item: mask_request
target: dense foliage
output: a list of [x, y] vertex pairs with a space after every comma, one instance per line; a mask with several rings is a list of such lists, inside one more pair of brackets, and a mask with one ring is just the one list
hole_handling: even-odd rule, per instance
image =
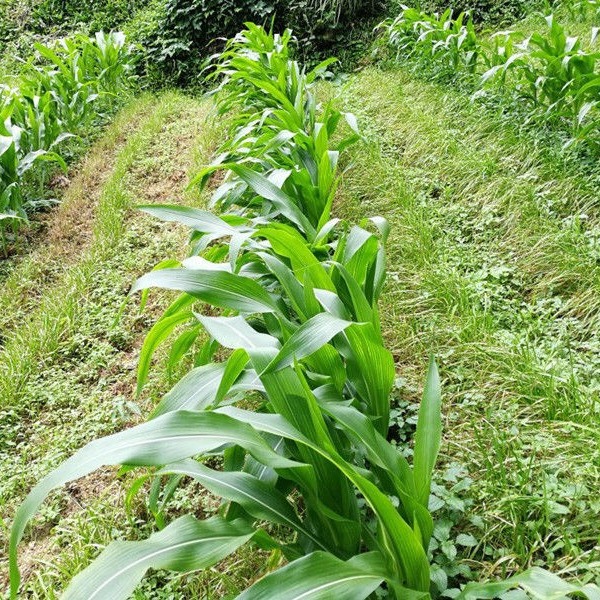
[[297, 48], [301, 57], [305, 59], [333, 51], [344, 56], [352, 52], [353, 45], [361, 42], [355, 38], [358, 32], [370, 29], [370, 20], [381, 6], [380, 0], [261, 0], [257, 2], [241, 2], [234, 0], [167, 0], [157, 28], [145, 42], [149, 47], [150, 61], [158, 67], [161, 73], [180, 83], [190, 83], [198, 78], [199, 67], [211, 52], [222, 49], [223, 39], [231, 37], [240, 30], [247, 20], [280, 29], [291, 27], [299, 41]]
[[27, 219], [27, 209], [35, 204], [36, 198], [30, 186], [28, 196], [24, 191], [24, 184], [33, 177], [37, 180], [34, 193], [42, 196], [48, 163], [54, 163], [65, 169], [64, 144], [71, 137], [82, 134], [94, 122], [98, 122], [100, 110], [109, 110], [117, 103], [119, 94], [126, 88], [132, 75], [133, 59], [122, 34], [98, 34], [93, 38], [81, 35], [63, 39], [52, 47], [35, 44], [40, 61], [29, 62], [17, 87], [0, 86], [0, 231], [2, 246], [6, 246], [5, 234], [8, 227], [15, 234], [20, 223]]
[[476, 23], [495, 24], [511, 24], [534, 10], [541, 8], [545, 4], [539, 0], [454, 0], [450, 2], [438, 0], [426, 0], [419, 4], [424, 10], [434, 12], [438, 11], [443, 12], [449, 8], [456, 14], [464, 12], [469, 12]]
[[10, 47], [22, 55], [29, 50], [28, 46], [34, 38], [54, 38], [70, 34], [76, 31], [94, 32], [99, 31], [110, 31], [122, 28], [123, 24], [130, 20], [134, 11], [145, 4], [136, 0], [0, 0], [0, 55]]
[[528, 122], [536, 121], [565, 131], [568, 137], [567, 143], [579, 142], [597, 150], [600, 143], [600, 52], [597, 48], [598, 27], [591, 28], [588, 46], [576, 37], [570, 37], [552, 14], [546, 17], [547, 30], [527, 36], [517, 31], [500, 31], [489, 39], [478, 34], [470, 18], [463, 12], [454, 19], [450, 8], [442, 14], [427, 14], [414, 9], [405, 9], [398, 17], [383, 24], [389, 43], [397, 52], [397, 59], [408, 60], [435, 77], [460, 82], [475, 92], [474, 98], [499, 103]]

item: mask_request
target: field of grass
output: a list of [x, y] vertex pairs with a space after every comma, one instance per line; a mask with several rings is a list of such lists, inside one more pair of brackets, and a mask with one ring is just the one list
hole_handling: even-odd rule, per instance
[[462, 496], [473, 498], [469, 522], [461, 524], [478, 540], [474, 547], [461, 551], [486, 572], [495, 574], [532, 564], [551, 564], [555, 570], [582, 575], [600, 564], [598, 532], [589, 526], [600, 516], [596, 491], [600, 482], [600, 437], [598, 433], [600, 342], [597, 336], [600, 300], [598, 185], [600, 173], [553, 153], [541, 139], [521, 135], [492, 115], [484, 115], [462, 95], [415, 79], [403, 71], [369, 69], [354, 77], [343, 90], [345, 105], [356, 113], [371, 141], [355, 154], [342, 186], [337, 211], [343, 216], [385, 215], [392, 225], [388, 263], [390, 272], [382, 307], [388, 346], [394, 350], [402, 395], [415, 402], [429, 352], [436, 353], [444, 379], [444, 457], [448, 465], [458, 465], [473, 481]]
[[[73, 166], [73, 178], [60, 208], [49, 218], [49, 242], [43, 241], [4, 272], [0, 297], [2, 305], [2, 346], [0, 350], [0, 459], [2, 466], [0, 532], [0, 590], [6, 591], [6, 547], [9, 522], [24, 494], [44, 474], [88, 440], [134, 423], [148, 410], [150, 399], [166, 389], [164, 377], [152, 382], [145, 400], [135, 401], [135, 375], [140, 345], [155, 313], [165, 306], [166, 296], [153, 295], [150, 310], [140, 314], [138, 300], [126, 298], [133, 280], [154, 266], [165, 254], [176, 254], [184, 239], [175, 227], [160, 224], [134, 209], [137, 204], [173, 202], [200, 203], [196, 194], [185, 192], [189, 174], [211, 154], [220, 128], [210, 117], [210, 103], [171, 92], [157, 97], [142, 96], [124, 109], [82, 163]], [[141, 536], [138, 505], [128, 513], [123, 506], [125, 486], [115, 478], [115, 470], [106, 470], [56, 493], [33, 528], [24, 563], [29, 592], [33, 598], [57, 598], [63, 585], [97, 553], [97, 547], [108, 542], [116, 533]], [[224, 576], [206, 576], [195, 583], [197, 591], [209, 585], [218, 589], [234, 585]], [[140, 598], [151, 597], [151, 588], [166, 581], [156, 577], [140, 593]], [[177, 593], [178, 582], [167, 583], [166, 593]], [[206, 510], [212, 509], [208, 497]]]
[[[334, 203], [334, 216], [354, 222], [377, 214], [387, 218], [392, 228], [387, 245], [387, 279], [380, 303], [384, 344], [393, 354], [397, 378], [393, 395], [391, 436], [400, 443], [413, 433], [430, 354], [437, 359], [443, 386], [443, 441], [431, 502], [435, 525], [431, 560], [461, 583], [468, 579], [502, 578], [536, 565], [571, 579], [600, 583], [600, 502], [597, 491], [600, 484], [600, 170], [597, 160], [575, 148], [565, 150], [549, 130], [521, 127], [518, 122], [475, 103], [458, 86], [431, 83], [407, 66], [367, 66], [340, 81], [318, 84], [320, 98], [356, 115], [364, 138], [343, 156], [344, 171]], [[137, 298], [127, 297], [132, 283], [166, 257], [183, 259], [187, 232], [180, 226], [162, 223], [134, 209], [137, 204], [206, 205], [206, 193], [188, 188], [189, 179], [211, 160], [227, 134], [211, 100], [170, 92], [140, 95], [121, 109], [83, 158], [70, 166], [60, 206], [35, 218], [33, 231], [13, 257], [0, 263], [0, 597], [8, 599], [7, 541], [14, 512], [33, 485], [86, 442], [141, 422], [175, 380], [160, 352], [142, 397], [135, 395], [137, 362], [144, 337], [174, 297], [170, 292], [153, 292], [143, 312]], [[126, 497], [134, 476], [108, 467], [54, 492], [27, 532], [20, 558], [26, 598], [58, 598], [70, 580], [113, 539], [143, 539], [155, 528], [146, 505], [148, 485], [133, 500]], [[232, 598], [272, 565], [268, 555], [247, 547], [203, 574], [171, 575], [152, 570], [133, 598]], [[194, 483], [176, 492], [168, 511], [171, 518], [190, 510], [200, 518], [215, 513], [219, 501]], [[522, 23], [525, 31], [536, 29], [540, 16], [531, 16]], [[572, 32], [585, 33], [587, 26], [572, 22]]]

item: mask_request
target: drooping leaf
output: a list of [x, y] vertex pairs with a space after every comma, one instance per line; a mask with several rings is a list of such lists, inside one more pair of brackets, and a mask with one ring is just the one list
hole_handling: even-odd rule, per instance
[[83, 476], [103, 466], [123, 464], [136, 465], [163, 465], [233, 444], [242, 446], [256, 458], [274, 467], [294, 468], [299, 465], [275, 453], [252, 427], [222, 414], [207, 412], [177, 411], [163, 415], [141, 425], [89, 443], [39, 482], [29, 494], [18, 510], [12, 527], [10, 543], [10, 570], [12, 595], [17, 593], [20, 579], [17, 562], [17, 547], [28, 522], [51, 490], [67, 482]]
[[350, 326], [352, 322], [340, 319], [328, 313], [319, 313], [301, 325], [287, 341], [267, 368], [267, 372], [276, 370], [287, 366], [293, 363], [294, 359], [299, 360], [315, 352], [327, 343], [338, 334]]
[[385, 569], [382, 556], [378, 553], [371, 553], [357, 556], [347, 561], [343, 561], [330, 554], [322, 552], [314, 552], [264, 577], [236, 598], [239, 600], [333, 600], [361, 600], [366, 598], [380, 586], [384, 579], [382, 573]]
[[287, 526], [305, 535], [314, 541], [317, 546], [323, 548], [322, 544], [316, 536], [304, 528], [292, 506], [281, 492], [271, 485], [248, 473], [239, 472], [216, 471], [190, 459], [177, 463], [171, 464], [164, 468], [160, 473], [174, 473], [191, 477], [198, 481], [211, 492], [227, 500], [235, 502], [244, 508], [248, 513], [254, 517]]
[[568, 594], [576, 594], [590, 600], [600, 600], [600, 588], [594, 584], [580, 585], [567, 582], [556, 575], [538, 567], [534, 567], [518, 575], [503, 581], [484, 583], [473, 582], [466, 585], [462, 592], [457, 596], [457, 600], [485, 600], [503, 597], [504, 593], [519, 588], [531, 594], [533, 598], [541, 600], [564, 600]]
[[274, 337], [270, 335], [258, 332], [251, 327], [244, 318], [240, 316], [232, 317], [209, 317], [197, 314], [196, 316], [211, 336], [219, 342], [222, 346], [232, 349], [244, 348], [248, 350], [264, 347], [269, 348], [279, 348], [279, 341]]
[[138, 279], [132, 289], [131, 293], [151, 287], [157, 287], [182, 291], [203, 301], [218, 307], [231, 309], [246, 313], [254, 313], [275, 312], [276, 304], [269, 294], [255, 281], [246, 277], [222, 271], [187, 269], [164, 269], [151, 272]]
[[93, 563], [74, 578], [63, 595], [64, 600], [123, 600], [128, 599], [148, 569], [166, 569], [178, 572], [186, 572], [208, 568], [235, 551], [252, 538], [255, 532], [248, 524], [241, 520], [227, 521], [217, 516], [200, 522], [189, 514], [176, 520], [162, 530], [141, 541], [116, 541], [109, 545]]

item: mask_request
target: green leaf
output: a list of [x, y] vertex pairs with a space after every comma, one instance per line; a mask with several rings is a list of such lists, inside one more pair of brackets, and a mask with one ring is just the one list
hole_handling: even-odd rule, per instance
[[405, 457], [380, 434], [376, 431], [371, 420], [356, 409], [343, 403], [337, 402], [323, 395], [324, 390], [316, 390], [315, 392], [325, 413], [331, 416], [345, 431], [350, 438], [354, 440], [356, 446], [364, 448], [367, 457], [383, 483], [390, 483], [381, 487], [389, 494], [398, 496], [402, 504], [404, 517], [410, 524], [416, 519], [426, 547], [433, 530], [433, 522], [427, 507], [419, 504], [415, 488], [413, 474]]
[[376, 552], [357, 556], [345, 562], [328, 553], [316, 552], [299, 559], [263, 578], [237, 597], [237, 600], [333, 600], [361, 600], [366, 598], [380, 586], [384, 579], [382, 573], [385, 569], [385, 564], [381, 555]]
[[140, 394], [147, 379], [154, 353], [158, 347], [173, 331], [177, 326], [193, 318], [193, 314], [191, 310], [183, 310], [173, 315], [164, 317], [155, 323], [146, 336], [143, 343], [138, 364], [137, 383], [137, 394]]
[[165, 269], [151, 272], [138, 279], [132, 289], [131, 293], [151, 287], [157, 287], [182, 291], [203, 301], [218, 307], [231, 309], [246, 313], [256, 313], [273, 312], [277, 310], [275, 302], [267, 292], [255, 281], [246, 277], [222, 271], [192, 269]]
[[384, 538], [381, 549], [390, 555], [391, 562], [398, 570], [396, 577], [411, 588], [420, 591], [427, 591], [429, 587], [429, 562], [420, 538], [401, 517], [387, 495], [383, 493], [370, 481], [361, 474], [356, 467], [346, 461], [331, 448], [326, 449], [305, 437], [279, 414], [270, 414], [256, 413], [232, 407], [222, 407], [217, 412], [227, 414], [238, 420], [248, 423], [257, 430], [292, 440], [298, 444], [307, 446], [338, 468], [344, 475], [361, 493], [379, 520], [379, 525]]
[[568, 594], [578, 593], [589, 600], [600, 600], [600, 588], [594, 584], [580, 585], [563, 581], [559, 576], [537, 567], [535, 567], [523, 573], [500, 582], [480, 583], [469, 583], [455, 599], [460, 600], [480, 600], [497, 598], [507, 591], [520, 588], [531, 594], [533, 598], [541, 600], [564, 600]]
[[207, 211], [189, 207], [174, 205], [140, 205], [137, 208], [164, 221], [177, 222], [192, 228], [197, 231], [225, 236], [235, 235], [239, 230], [233, 227], [217, 216]]
[[64, 600], [122, 600], [129, 598], [148, 569], [166, 569], [179, 572], [187, 572], [206, 568], [212, 566], [236, 550], [251, 539], [256, 532], [242, 520], [226, 521], [220, 517], [213, 517], [205, 521], [198, 521], [189, 514], [174, 521], [163, 530], [153, 534], [146, 540], [136, 542], [128, 541], [117, 541], [110, 544], [91, 565], [75, 577], [63, 595]]
[[236, 381], [243, 372], [249, 360], [249, 356], [247, 352], [244, 348], [239, 348], [232, 353], [227, 360], [225, 369], [220, 383], [215, 395], [214, 401], [214, 405], [218, 406], [221, 401], [231, 392]]
[[255, 331], [242, 316], [230, 317], [208, 317], [198, 314], [196, 316], [211, 336], [222, 346], [231, 349], [245, 348], [249, 350], [257, 348], [273, 348], [278, 349], [280, 345], [277, 339], [273, 336]]
[[193, 369], [189, 372], [166, 394], [153, 412], [152, 417], [179, 410], [201, 410], [211, 405], [215, 400], [217, 391], [221, 384], [226, 367], [225, 363], [211, 363]]
[[368, 412], [379, 432], [385, 435], [389, 426], [390, 394], [395, 375], [395, 367], [392, 355], [379, 341], [378, 333], [373, 326], [369, 324], [355, 324], [346, 330], [346, 337], [348, 341], [349, 348], [340, 350], [346, 359], [346, 368], [348, 377], [356, 389], [357, 393], [365, 404]]
[[432, 474], [440, 447], [442, 430], [441, 415], [441, 387], [437, 367], [432, 356], [430, 363], [426, 383], [420, 407], [415, 438], [414, 459], [413, 459], [415, 483], [419, 500], [426, 507], [428, 503]]
[[294, 223], [304, 232], [312, 236], [315, 234], [315, 229], [300, 209], [294, 200], [273, 183], [266, 177], [255, 171], [241, 164], [229, 163], [225, 165], [221, 165], [221, 168], [227, 168], [235, 173], [259, 196], [270, 201], [284, 216]]
[[10, 547], [10, 562], [11, 594], [16, 595], [20, 580], [17, 563], [17, 547], [28, 522], [51, 490], [67, 482], [83, 476], [103, 466], [122, 464], [159, 466], [218, 449], [228, 445], [241, 445], [258, 460], [276, 468], [296, 468], [300, 465], [277, 454], [252, 427], [225, 415], [212, 412], [177, 411], [163, 415], [146, 423], [87, 444], [38, 483], [18, 509], [11, 532]]
[[267, 483], [248, 473], [216, 471], [205, 466], [194, 460], [189, 459], [178, 463], [168, 465], [159, 474], [173, 473], [190, 476], [199, 482], [212, 493], [240, 505], [253, 517], [285, 525], [309, 537], [317, 546], [324, 548], [320, 540], [303, 527], [293, 508], [282, 493]]
[[267, 368], [266, 372], [274, 371], [290, 365], [295, 360], [299, 360], [317, 351], [334, 337], [352, 324], [352, 322], [340, 319], [328, 313], [319, 313], [304, 323], [293, 333]]
[[258, 231], [258, 235], [267, 239], [276, 253], [289, 259], [297, 279], [300, 281], [304, 280], [305, 275], [309, 275], [315, 287], [336, 291], [333, 283], [323, 264], [312, 252], [307, 242], [299, 233], [272, 226], [263, 228]]

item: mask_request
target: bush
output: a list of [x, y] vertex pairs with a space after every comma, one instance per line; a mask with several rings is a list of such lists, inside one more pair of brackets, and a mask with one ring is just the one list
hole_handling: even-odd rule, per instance
[[512, 23], [529, 13], [539, 8], [542, 3], [538, 0], [451, 0], [450, 2], [441, 0], [426, 0], [423, 4], [423, 9], [429, 11], [443, 11], [450, 7], [455, 15], [464, 12], [470, 12], [475, 23], [484, 23], [492, 25]]
[[133, 13], [147, 3], [137, 0], [0, 0], [0, 55], [5, 53], [28, 56], [33, 41], [50, 42], [52, 38], [62, 37], [77, 31], [86, 33], [121, 29], [123, 24], [130, 20]]
[[105, 30], [109, 31], [119, 27], [131, 18], [132, 13], [144, 4], [139, 0], [43, 0], [32, 9], [33, 23], [33, 29], [42, 33], [49, 27], [54, 27], [62, 29], [66, 27], [70, 29], [78, 23], [85, 23], [91, 31]]
[[344, 50], [343, 54], [348, 55], [348, 49], [357, 46], [362, 50], [362, 46], [353, 33], [372, 29], [370, 19], [381, 5], [381, 0], [271, 0], [167, 0], [161, 21], [157, 29], [147, 40], [150, 62], [157, 64], [163, 75], [168, 74], [174, 83], [190, 84], [199, 74], [200, 66], [207, 55], [222, 49], [224, 38], [232, 37], [249, 21], [280, 29], [291, 28], [299, 40], [298, 53], [304, 61], [310, 62], [320, 55]]

